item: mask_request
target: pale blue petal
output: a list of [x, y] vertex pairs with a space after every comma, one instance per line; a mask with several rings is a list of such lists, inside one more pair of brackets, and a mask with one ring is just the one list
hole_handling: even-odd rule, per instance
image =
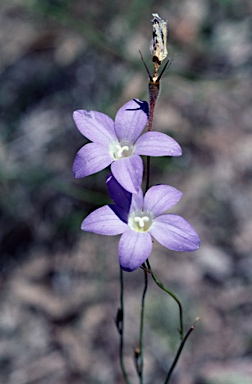
[[112, 119], [108, 116], [102, 113], [94, 111], [78, 110], [73, 113], [73, 117], [77, 127], [82, 134], [91, 141], [102, 144], [105, 146], [107, 146], [111, 143], [118, 141], [116, 135], [114, 131], [114, 123]]
[[113, 160], [108, 151], [108, 149], [101, 144], [95, 143], [88, 143], [81, 148], [77, 153], [74, 161], [73, 168], [73, 173], [76, 178], [84, 177], [95, 173], [100, 171], [105, 168], [112, 163]]
[[119, 242], [119, 246], [118, 250], [119, 260], [120, 265], [123, 270], [130, 272], [141, 266], [146, 260], [149, 256], [151, 252], [152, 248], [152, 240], [150, 235], [148, 232], [142, 233], [136, 232], [129, 229], [123, 233]]
[[115, 118], [115, 131], [117, 136], [119, 140], [128, 139], [131, 143], [135, 143], [136, 139], [138, 138], [145, 127], [148, 121], [148, 103], [144, 101], [141, 101], [137, 99], [133, 99], [121, 107], [118, 111]]
[[136, 193], [141, 186], [143, 173], [143, 164], [142, 159], [138, 156], [133, 155], [132, 157], [123, 158], [113, 162], [111, 166], [111, 170], [113, 175], [122, 187], [128, 191], [132, 193]]
[[141, 135], [138, 139], [135, 144], [135, 154], [151, 156], [180, 156], [182, 153], [181, 147], [179, 145], [174, 139], [163, 133], [150, 131], [152, 132], [147, 132]]
[[186, 220], [179, 216], [170, 214], [166, 214], [156, 218], [149, 231], [154, 238], [161, 244], [165, 247], [172, 250], [177, 251], [193, 251], [199, 248], [200, 240], [198, 235], [190, 224]]
[[175, 188], [167, 185], [158, 185], [150, 188], [146, 193], [144, 199], [144, 210], [147, 210], [153, 213], [155, 217], [156, 217], [172, 207], [181, 199], [182, 193]]
[[109, 206], [104, 206], [94, 211], [86, 217], [83, 221], [80, 228], [84, 231], [91, 232], [98, 234], [105, 235], [116, 235], [121, 234], [128, 229], [128, 225], [121, 221], [114, 213]]

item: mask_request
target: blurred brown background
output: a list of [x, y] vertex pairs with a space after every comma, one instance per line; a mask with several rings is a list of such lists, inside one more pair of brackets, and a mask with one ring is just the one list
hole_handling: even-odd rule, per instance
[[[12, 384], [123, 384], [118, 361], [118, 337], [114, 321], [119, 302], [119, 270], [117, 260], [117, 239], [80, 232], [80, 222], [92, 209], [109, 202], [104, 184], [107, 170], [84, 179], [74, 180], [71, 169], [75, 153], [86, 141], [77, 130], [72, 119], [72, 111], [78, 109], [95, 109], [114, 117], [117, 110], [124, 102], [136, 97], [148, 100], [146, 73], [139, 56], [140, 49], [151, 69], [150, 44], [152, 12], [158, 13], [169, 25], [169, 54], [174, 60], [162, 83], [162, 92], [157, 105], [153, 128], [172, 135], [182, 145], [183, 157], [152, 159], [152, 183], [167, 183], [183, 191], [184, 196], [174, 211], [187, 219], [200, 234], [202, 245], [198, 251], [190, 254], [170, 252], [155, 243], [150, 260], [153, 268], [163, 282], [182, 299], [185, 310], [185, 323], [188, 328], [198, 315], [202, 318], [188, 341], [171, 384], [252, 384], [252, 130], [252, 0], [131, 0], [127, 1], [47, 0], [2, 0], [0, 7], [0, 240], [1, 253], [0, 262], [0, 383]], [[146, 305], [145, 342], [145, 384], [162, 384], [178, 344], [178, 313], [176, 304], [150, 281]], [[138, 382], [132, 361], [133, 349], [137, 344], [143, 273], [138, 270], [125, 276], [126, 296], [126, 364], [133, 384]]]

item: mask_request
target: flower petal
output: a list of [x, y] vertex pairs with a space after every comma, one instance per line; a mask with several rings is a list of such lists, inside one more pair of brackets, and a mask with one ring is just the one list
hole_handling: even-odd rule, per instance
[[128, 229], [127, 224], [123, 223], [114, 213], [112, 209], [108, 206], [104, 206], [94, 211], [85, 218], [81, 224], [81, 228], [83, 231], [92, 232], [103, 235], [117, 235], [122, 233]]
[[130, 207], [132, 198], [132, 194], [123, 188], [118, 182], [112, 174], [111, 174], [107, 177], [106, 182], [110, 197], [114, 202], [116, 205], [122, 208], [127, 212], [129, 212]]
[[177, 251], [192, 251], [198, 249], [200, 244], [200, 240], [198, 235], [192, 227], [186, 220], [179, 216], [170, 214], [157, 217], [154, 222], [149, 231], [154, 238], [161, 244], [165, 247], [172, 250]]
[[173, 187], [166, 185], [158, 185], [150, 188], [146, 193], [144, 199], [144, 210], [147, 210], [153, 213], [156, 217], [172, 207], [179, 201], [183, 193]]
[[136, 139], [138, 138], [145, 127], [147, 123], [148, 119], [148, 104], [146, 101], [142, 101], [137, 99], [133, 99], [121, 107], [118, 111], [115, 118], [115, 131], [117, 136], [119, 140], [128, 139], [131, 143], [135, 143]]
[[146, 232], [145, 233], [141, 233], [130, 230], [126, 230], [128, 231], [124, 232], [119, 242], [118, 255], [119, 253], [119, 262], [122, 269], [126, 271], [130, 272], [142, 265], [149, 256], [151, 252], [152, 248], [152, 242], [150, 234]]
[[113, 162], [111, 166], [111, 170], [113, 175], [116, 179], [123, 187], [123, 188], [132, 193], [136, 193], [139, 189], [141, 185], [142, 181], [143, 169], [143, 164], [142, 159], [138, 156], [133, 155], [132, 157], [123, 158]]
[[81, 133], [91, 141], [102, 144], [106, 146], [111, 142], [118, 141], [114, 131], [114, 123], [112, 119], [108, 116], [102, 113], [96, 111], [78, 110], [73, 113], [73, 117], [77, 127]]
[[73, 168], [73, 173], [75, 178], [79, 178], [87, 176], [95, 173], [105, 168], [112, 163], [113, 160], [108, 152], [107, 148], [104, 145], [96, 143], [88, 143], [81, 148], [77, 153], [74, 161]]
[[174, 139], [163, 133], [150, 131], [152, 132], [147, 132], [141, 135], [138, 139], [135, 144], [135, 154], [141, 155], [154, 156], [180, 156], [182, 153], [181, 147], [179, 145]]

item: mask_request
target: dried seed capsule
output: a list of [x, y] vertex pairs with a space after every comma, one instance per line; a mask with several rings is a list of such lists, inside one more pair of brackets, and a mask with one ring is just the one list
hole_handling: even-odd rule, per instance
[[150, 44], [150, 48], [152, 55], [152, 61], [160, 66], [163, 60], [167, 57], [168, 53], [167, 48], [167, 22], [161, 19], [158, 14], [154, 13], [152, 21], [153, 27], [152, 39]]

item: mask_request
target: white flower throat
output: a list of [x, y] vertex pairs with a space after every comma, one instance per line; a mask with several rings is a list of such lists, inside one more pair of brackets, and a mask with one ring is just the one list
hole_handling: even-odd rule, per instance
[[129, 146], [125, 145], [121, 147], [120, 145], [116, 145], [117, 151], [116, 155], [118, 159], [123, 157], [127, 157], [127, 153], [129, 152]]
[[127, 140], [123, 140], [123, 141], [115, 143], [112, 145], [109, 151], [112, 156], [115, 159], [113, 160], [118, 160], [122, 158], [130, 157], [134, 152], [134, 146]]
[[131, 228], [132, 229], [138, 232], [147, 232], [151, 226], [153, 222], [153, 216], [151, 212], [146, 212], [138, 210], [130, 214], [128, 221], [128, 223]]

